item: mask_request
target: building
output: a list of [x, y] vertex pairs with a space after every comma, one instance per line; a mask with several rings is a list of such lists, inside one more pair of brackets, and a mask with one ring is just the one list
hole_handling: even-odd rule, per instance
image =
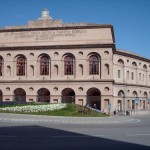
[[46, 9], [42, 11], [41, 18], [35, 21], [29, 21], [27, 25], [23, 26], [15, 26], [0, 28], [0, 101], [23, 101], [30, 102], [35, 101], [39, 102], [62, 103], [75, 103], [81, 105], [86, 105], [92, 107], [94, 106], [98, 109], [102, 110], [107, 113], [109, 108], [112, 113], [114, 110], [119, 111], [133, 110], [137, 109], [144, 110], [149, 108], [148, 102], [150, 95], [150, 60], [124, 50], [120, 50], [116, 49], [115, 44], [113, 25], [106, 25], [82, 23], [69, 23], [71, 24], [64, 23], [60, 20], [53, 20]]

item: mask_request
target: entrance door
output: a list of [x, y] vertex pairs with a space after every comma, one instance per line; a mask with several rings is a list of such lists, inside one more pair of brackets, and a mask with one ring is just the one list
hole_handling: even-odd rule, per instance
[[92, 88], [88, 90], [87, 93], [87, 104], [88, 106], [96, 109], [101, 110], [101, 94], [99, 90], [99, 89], [96, 88]]

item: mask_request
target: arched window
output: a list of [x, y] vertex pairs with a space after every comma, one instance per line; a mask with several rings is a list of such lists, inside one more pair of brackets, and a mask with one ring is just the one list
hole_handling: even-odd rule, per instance
[[26, 61], [24, 57], [18, 57], [17, 60], [17, 66], [16, 64], [17, 68], [17, 72], [16, 70], [17, 73], [17, 76], [25, 76], [25, 73]]
[[133, 91], [132, 96], [135, 98], [139, 97], [138, 96], [137, 92], [135, 91]]
[[125, 94], [123, 90], [120, 90], [118, 93], [118, 97], [125, 97]]
[[73, 75], [74, 71], [74, 66], [73, 57], [71, 56], [66, 56], [64, 59], [64, 74], [67, 75]]
[[147, 65], [145, 63], [143, 66], [144, 71], [145, 70], [147, 70]]
[[132, 67], [136, 68], [137, 67], [137, 63], [136, 62], [132, 62]]
[[89, 59], [89, 73], [90, 75], [94, 75], [99, 74], [99, 60], [97, 56], [91, 56]]
[[2, 76], [3, 72], [3, 59], [4, 58], [0, 57], [0, 76]]
[[44, 56], [40, 58], [40, 75], [49, 75], [49, 58], [46, 56]]
[[121, 59], [119, 59], [118, 62], [119, 65], [123, 66], [124, 65], [124, 61]]
[[144, 98], [147, 98], [148, 96], [147, 92], [144, 92]]

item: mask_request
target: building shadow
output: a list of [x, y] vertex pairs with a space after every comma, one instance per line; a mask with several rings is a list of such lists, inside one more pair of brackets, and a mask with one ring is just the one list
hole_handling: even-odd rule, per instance
[[134, 150], [132, 149], [139, 150], [150, 150], [150, 147], [142, 145], [135, 144], [113, 140], [108, 139], [99, 137], [94, 137], [82, 134], [75, 133], [57, 129], [50, 128], [39, 126], [14, 126], [12, 127], [0, 127], [0, 150], [99, 150], [129, 150]]

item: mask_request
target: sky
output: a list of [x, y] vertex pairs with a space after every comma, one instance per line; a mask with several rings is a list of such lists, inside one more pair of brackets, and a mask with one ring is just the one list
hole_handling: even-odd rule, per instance
[[7, 26], [26, 25], [29, 20], [37, 20], [41, 15], [41, 11], [46, 8], [50, 11], [50, 14], [53, 19], [61, 19], [64, 23], [83, 22], [87, 23], [104, 24], [110, 24], [114, 26], [115, 39], [116, 49], [124, 49], [150, 59], [150, 0], [0, 0], [0, 28]]

